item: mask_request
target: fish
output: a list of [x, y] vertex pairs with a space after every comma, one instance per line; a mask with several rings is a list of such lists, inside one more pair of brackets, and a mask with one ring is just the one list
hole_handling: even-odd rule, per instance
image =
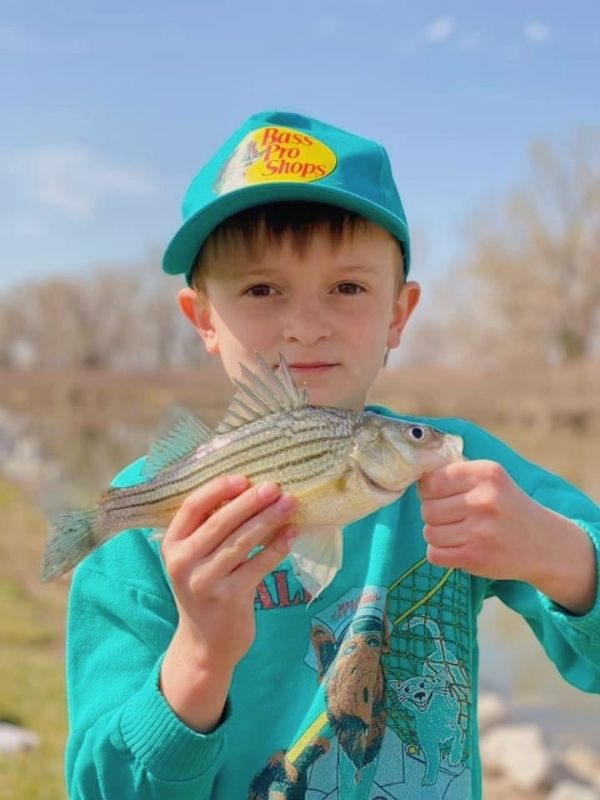
[[369, 410], [359, 411], [309, 403], [306, 387], [298, 388], [283, 355], [273, 370], [258, 352], [254, 371], [241, 364], [241, 378], [233, 380], [235, 392], [222, 421], [213, 431], [193, 413], [181, 410], [172, 428], [151, 446], [143, 463], [143, 482], [130, 487], [107, 489], [93, 509], [60, 513], [54, 521], [43, 556], [42, 581], [54, 580], [72, 569], [90, 553], [125, 529], [152, 529], [159, 538], [188, 494], [220, 474], [243, 473], [251, 482], [274, 481], [297, 499], [297, 509], [290, 520], [299, 530], [288, 558], [299, 581], [314, 599], [327, 587], [343, 563], [343, 526], [369, 514], [399, 498], [409, 486], [430, 471], [449, 462], [462, 459], [463, 438], [417, 422], [388, 417]]

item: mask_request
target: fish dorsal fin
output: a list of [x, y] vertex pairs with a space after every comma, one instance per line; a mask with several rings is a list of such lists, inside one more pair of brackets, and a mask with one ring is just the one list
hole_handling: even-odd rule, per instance
[[213, 431], [191, 412], [181, 408], [175, 408], [169, 413], [170, 424], [167, 432], [157, 438], [150, 448], [141, 471], [145, 478], [151, 478], [161, 471], [193, 452], [196, 448], [210, 439], [213, 435]]
[[241, 364], [242, 380], [233, 380], [236, 391], [223, 420], [216, 429], [216, 434], [221, 434], [272, 414], [308, 406], [308, 397], [306, 389], [298, 389], [283, 356], [279, 355], [279, 370], [276, 374], [268, 365], [262, 356], [256, 353], [257, 371], [250, 371], [245, 365]]

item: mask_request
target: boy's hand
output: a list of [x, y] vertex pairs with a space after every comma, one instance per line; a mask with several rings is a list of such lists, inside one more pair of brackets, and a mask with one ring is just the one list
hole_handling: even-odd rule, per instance
[[493, 579], [512, 579], [526, 581], [574, 613], [585, 613], [593, 604], [596, 592], [596, 572], [594, 548], [588, 535], [574, 523], [535, 502], [513, 481], [501, 465], [490, 461], [477, 460], [455, 462], [432, 471], [418, 483], [422, 502], [422, 516], [425, 522], [424, 537], [428, 544], [427, 555], [430, 562], [440, 566], [463, 569], [473, 574]]
[[[222, 476], [201, 487], [189, 496], [175, 515], [163, 539], [162, 551], [166, 569], [171, 581], [179, 616], [178, 627], [165, 656], [161, 672], [161, 690], [177, 714], [189, 725], [197, 730], [209, 730], [217, 724], [222, 713], [234, 668], [252, 644], [255, 634], [254, 600], [256, 586], [288, 553], [296, 532], [288, 523], [296, 507], [295, 498], [284, 494], [274, 482], [251, 486], [244, 476]], [[248, 558], [251, 551], [258, 546], [263, 546], [262, 550]]]

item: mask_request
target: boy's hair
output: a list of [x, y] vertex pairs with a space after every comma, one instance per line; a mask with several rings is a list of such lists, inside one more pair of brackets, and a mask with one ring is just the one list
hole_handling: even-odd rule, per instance
[[[300, 255], [304, 254], [316, 230], [325, 232], [334, 246], [339, 244], [344, 237], [377, 225], [361, 215], [341, 207], [324, 203], [305, 201], [278, 201], [255, 206], [239, 212], [226, 219], [207, 237], [196, 258], [190, 277], [190, 285], [197, 291], [203, 291], [202, 274], [209, 259], [218, 256], [228, 245], [240, 241], [252, 258], [259, 258], [268, 244], [281, 245], [283, 239], [289, 237], [294, 251]], [[404, 281], [402, 249], [398, 241], [398, 286]]]

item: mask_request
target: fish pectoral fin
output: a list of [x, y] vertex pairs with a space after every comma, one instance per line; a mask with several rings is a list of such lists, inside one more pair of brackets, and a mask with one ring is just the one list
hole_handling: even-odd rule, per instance
[[324, 525], [318, 526], [302, 527], [290, 553], [289, 558], [295, 575], [302, 584], [311, 595], [313, 600], [330, 584], [341, 566], [343, 554], [343, 543], [342, 530], [341, 526]]

